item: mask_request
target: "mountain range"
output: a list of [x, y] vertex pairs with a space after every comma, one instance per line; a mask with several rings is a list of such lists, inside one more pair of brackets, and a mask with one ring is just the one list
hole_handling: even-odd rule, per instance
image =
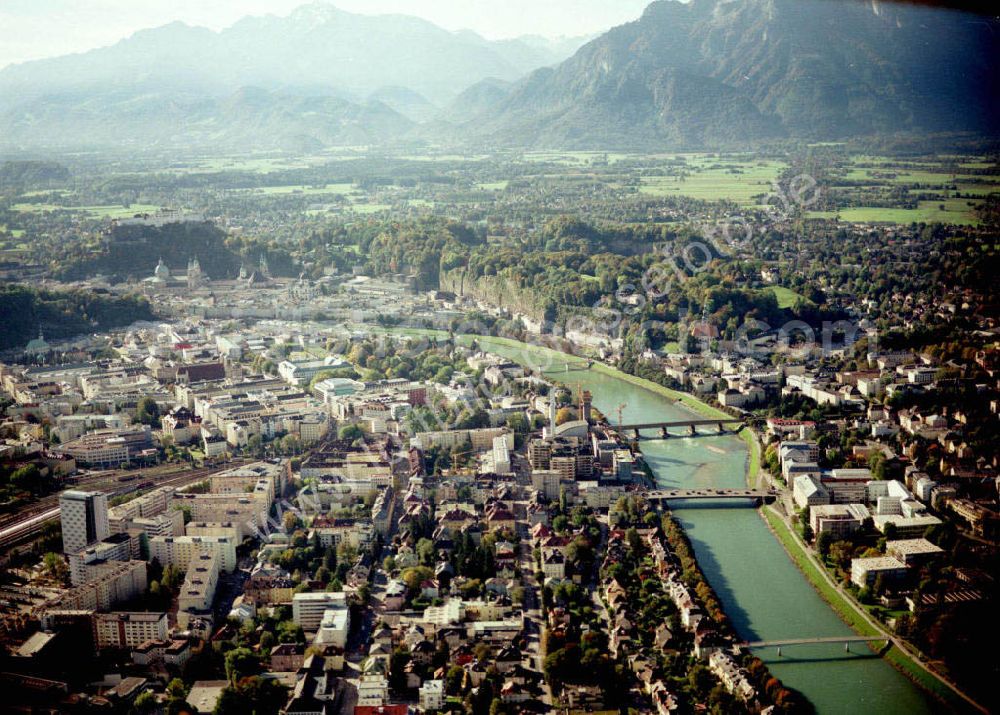
[[82, 53], [8, 66], [0, 72], [0, 96], [27, 98], [71, 92], [100, 93], [110, 88], [223, 95], [249, 85], [266, 89], [339, 94], [356, 101], [385, 86], [403, 86], [436, 103], [448, 101], [468, 85], [489, 76], [512, 81], [539, 67], [560, 62], [582, 45], [585, 38], [550, 41], [535, 36], [491, 42], [470, 31], [450, 32], [420, 18], [403, 15], [363, 15], [346, 12], [322, 1], [301, 6], [285, 18], [272, 15], [246, 17], [219, 32], [178, 22], [138, 32], [116, 44]]
[[467, 123], [472, 134], [503, 143], [552, 147], [705, 146], [780, 137], [829, 139], [906, 131], [968, 131], [995, 134], [1000, 116], [1000, 75], [997, 71], [999, 24], [997, 20], [952, 10], [879, 1], [825, 0], [657, 0], [634, 22], [613, 29], [583, 47], [558, 67], [535, 70]]
[[403, 139], [544, 147], [589, 148], [704, 147], [789, 137], [827, 139], [908, 131], [968, 131], [995, 135], [1000, 117], [1000, 75], [996, 68], [999, 22], [994, 18], [945, 9], [869, 0], [656, 0], [640, 18], [586, 42], [579, 38], [555, 42], [536, 37], [491, 42], [469, 31], [449, 32], [414, 16], [358, 16], [319, 2], [303, 6], [286, 17], [247, 17], [221, 33], [177, 23], [140, 32], [112, 46], [80, 54], [10, 66], [0, 71], [0, 146], [149, 145], [306, 150], [340, 144], [384, 144]]
[[321, 1], [301, 6], [286, 17], [247, 17], [219, 32], [178, 22], [138, 32], [111, 46], [82, 53], [12, 65], [0, 70], [0, 144], [11, 146], [173, 143], [189, 133], [185, 143], [231, 147], [256, 136], [267, 147], [381, 142], [404, 134], [417, 122], [430, 120], [463, 89], [489, 76], [511, 82], [544, 65], [555, 64], [569, 56], [589, 38], [548, 39], [535, 36], [491, 42], [471, 31], [450, 32], [420, 18], [403, 15], [364, 15], [349, 13]]

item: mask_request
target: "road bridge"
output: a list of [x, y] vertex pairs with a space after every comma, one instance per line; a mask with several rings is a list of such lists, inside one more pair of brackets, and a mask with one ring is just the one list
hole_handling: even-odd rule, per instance
[[653, 490], [643, 494], [647, 501], [654, 502], [701, 500], [710, 501], [721, 500], [730, 501], [746, 501], [755, 506], [760, 503], [770, 503], [776, 500], [778, 496], [778, 492], [774, 490], [748, 489], [675, 489], [671, 490]]
[[690, 427], [733, 424], [743, 424], [744, 418], [702, 418], [689, 420], [651, 422], [619, 425], [617, 429], [628, 430], [636, 430], [664, 428]]
[[724, 433], [726, 425], [739, 425], [741, 429], [744, 425], [744, 418], [720, 418], [704, 419], [679, 420], [617, 425], [619, 431], [631, 431], [637, 440], [641, 430], [659, 429], [661, 438], [666, 438], [670, 436], [669, 429], [688, 428], [689, 435], [697, 435], [697, 427], [704, 426], [716, 426], [719, 433]]

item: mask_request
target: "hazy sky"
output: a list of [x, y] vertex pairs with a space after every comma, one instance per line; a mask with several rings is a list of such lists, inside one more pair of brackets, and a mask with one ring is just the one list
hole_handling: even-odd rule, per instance
[[[161, 25], [177, 20], [218, 30], [228, 26], [243, 16], [269, 14], [286, 15], [306, 0], [0, 0], [0, 67], [16, 62], [82, 51], [111, 44], [139, 29]], [[650, 0], [333, 0], [332, 4], [344, 10], [366, 14], [400, 13], [420, 16], [450, 30], [469, 28], [489, 38], [500, 38], [528, 34], [555, 36], [594, 33], [637, 18]]]

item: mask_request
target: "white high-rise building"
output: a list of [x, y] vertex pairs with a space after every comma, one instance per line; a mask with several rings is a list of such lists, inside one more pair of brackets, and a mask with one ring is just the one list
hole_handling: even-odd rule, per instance
[[305, 592], [294, 594], [292, 603], [293, 609], [293, 621], [307, 631], [314, 631], [319, 628], [324, 618], [326, 611], [332, 609], [348, 609], [346, 592]]
[[90, 545], [108, 537], [110, 533], [108, 517], [107, 495], [96, 491], [90, 492], [70, 490], [60, 494], [60, 515], [64, 552], [69, 553], [80, 552]]
[[510, 454], [505, 437], [495, 437], [493, 441], [492, 457], [493, 467], [493, 471], [499, 474], [504, 474], [511, 471], [511, 465]]
[[227, 536], [157, 536], [149, 539], [149, 560], [155, 559], [163, 566], [172, 565], [182, 570], [187, 570], [191, 562], [202, 553], [211, 552], [218, 557], [220, 571], [231, 572], [237, 567], [236, 541]]

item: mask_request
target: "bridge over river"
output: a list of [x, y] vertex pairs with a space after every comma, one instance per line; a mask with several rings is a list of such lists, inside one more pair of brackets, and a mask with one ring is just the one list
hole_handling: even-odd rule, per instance
[[[735, 621], [746, 623], [749, 630], [737, 640], [764, 640], [851, 632], [797, 568], [761, 517], [744, 506], [752, 499], [731, 499], [732, 509], [683, 508], [683, 503], [662, 502], [668, 506], [677, 506], [678, 517], [699, 558], [710, 558], [712, 563], [705, 574]], [[942, 707], [883, 659], [851, 657], [839, 658], [769, 658], [768, 667], [787, 687], [796, 689], [821, 713], [878, 713], [882, 715], [932, 715]], [[582, 370], [559, 374], [565, 363], [579, 361], [578, 356], [562, 356], [544, 349], [485, 338], [477, 340], [481, 348], [523, 364], [549, 365], [545, 375], [569, 388], [591, 390], [593, 405], [606, 415], [614, 414], [611, 423], [636, 424], [709, 417], [684, 411], [663, 393], [647, 389], [632, 378], [609, 369]], [[726, 453], [692, 448], [678, 439], [657, 440], [644, 444], [642, 450], [655, 478], [662, 481], [677, 478], [670, 486], [746, 489], [745, 451], [735, 438], [718, 439]], [[793, 646], [789, 654], [817, 650], [840, 651], [844, 646], [833, 645]], [[718, 501], [689, 502], [692, 507], [713, 507]], [[697, 471], [699, 482], [682, 481]], [[705, 433], [715, 432], [714, 427], [698, 428]], [[867, 646], [854, 645], [851, 650], [868, 650]], [[617, 413], [619, 404], [624, 406], [621, 419]], [[768, 655], [767, 649], [751, 652]]]
[[654, 502], [704, 500], [714, 501], [718, 500], [747, 502], [747, 506], [755, 506], [762, 502], [770, 503], [776, 500], [779, 495], [776, 490], [748, 489], [671, 489], [647, 491], [644, 495], [647, 501]]
[[893, 643], [892, 638], [886, 635], [876, 636], [861, 636], [854, 635], [846, 636], [778, 639], [738, 643], [740, 647], [748, 649], [777, 648], [777, 655], [781, 656], [782, 647], [822, 644], [843, 644], [845, 651], [850, 651], [850, 643], [884, 643], [886, 647]]
[[741, 418], [714, 418], [712, 419], [695, 419], [627, 424], [616, 425], [616, 429], [623, 432], [631, 431], [637, 439], [641, 430], [659, 429], [661, 437], [666, 438], [670, 436], [668, 429], [687, 428], [690, 435], [698, 434], [696, 428], [700, 426], [716, 426], [719, 433], [725, 432], [724, 425], [738, 425], [742, 429], [745, 421]]

